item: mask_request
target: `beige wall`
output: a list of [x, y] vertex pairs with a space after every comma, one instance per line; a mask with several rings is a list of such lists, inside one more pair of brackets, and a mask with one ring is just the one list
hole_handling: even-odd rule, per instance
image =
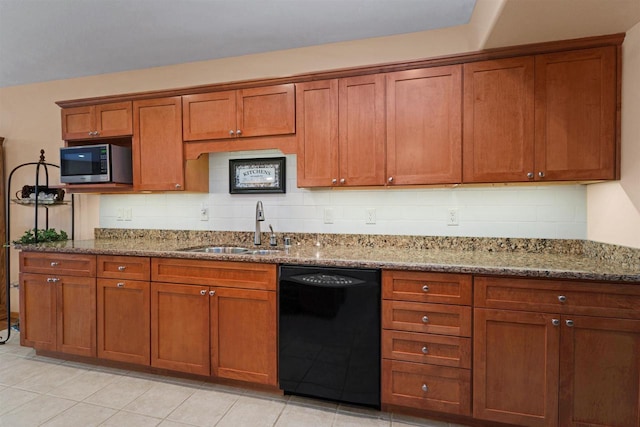
[[623, 47], [622, 111], [622, 173], [621, 180], [617, 182], [589, 185], [587, 196], [588, 212], [587, 220], [588, 228], [587, 233], [590, 240], [611, 243], [640, 248], [640, 119], [640, 71], [640, 22], [627, 32]]

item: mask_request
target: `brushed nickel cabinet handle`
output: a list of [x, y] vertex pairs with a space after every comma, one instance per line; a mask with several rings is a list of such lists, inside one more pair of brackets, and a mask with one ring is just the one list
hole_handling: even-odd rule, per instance
[[566, 325], [569, 327], [573, 327], [574, 325], [574, 321], [572, 320], [566, 320]]
[[424, 392], [428, 392], [429, 389], [427, 385], [425, 384], [424, 383], [421, 387], [422, 391]]
[[50, 264], [51, 267], [55, 267], [59, 266], [59, 262], [54, 261], [53, 260]]
[[534, 173], [532, 172], [528, 172], [527, 174], [527, 178], [529, 179], [533, 179], [534, 177]]
[[205, 294], [206, 296], [207, 292], [206, 290], [202, 290], [201, 289], [200, 294], [204, 296]]
[[209, 295], [212, 296], [216, 295], [215, 294], [215, 290], [211, 290], [210, 292], [209, 290]]
[[428, 316], [424, 315], [422, 318], [422, 322], [424, 323], [428, 323], [429, 321], [429, 320]]
[[125, 283], [123, 282], [119, 282], [115, 285], [119, 288], [123, 288], [125, 287]]
[[552, 319], [552, 325], [555, 326], [559, 326], [560, 322], [560, 320], [558, 319]]
[[429, 287], [428, 285], [424, 285], [422, 288], [423, 291], [425, 292], [429, 292]]
[[424, 354], [428, 354], [429, 352], [427, 347], [425, 346], [423, 346], [422, 349], [422, 353]]
[[126, 270], [126, 266], [120, 265], [122, 266], [118, 266], [117, 268], [119, 272], [120, 271], [121, 272]]
[[562, 303], [566, 302], [567, 298], [565, 295], [559, 295], [558, 297], [558, 301]]

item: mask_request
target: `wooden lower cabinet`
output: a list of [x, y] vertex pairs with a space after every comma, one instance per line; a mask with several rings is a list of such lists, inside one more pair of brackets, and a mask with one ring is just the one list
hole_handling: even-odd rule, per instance
[[171, 370], [206, 376], [210, 375], [209, 350], [210, 345], [209, 330], [210, 321], [209, 312], [209, 288], [205, 286], [198, 286], [151, 282], [151, 366]]
[[128, 280], [110, 279], [97, 279], [97, 356], [100, 358], [142, 365], [150, 365], [150, 282]]
[[[509, 278], [475, 277], [474, 285], [476, 307], [474, 311], [473, 416], [478, 419], [524, 426], [593, 427], [597, 426], [636, 427], [640, 425], [640, 317], [637, 285], [630, 285]], [[550, 311], [555, 303], [555, 312]]]
[[382, 400], [388, 404], [462, 415], [471, 415], [471, 374], [469, 370], [426, 364], [404, 362], [395, 360], [383, 359], [382, 364], [383, 379]]
[[554, 325], [554, 316], [549, 314], [497, 310], [475, 309], [474, 315], [473, 414], [475, 418], [525, 426], [549, 426], [556, 425], [558, 414], [558, 377], [560, 328]]
[[[275, 266], [255, 264], [246, 264], [247, 281], [242, 282], [242, 276], [237, 274], [244, 263], [226, 263], [186, 260], [190, 268], [181, 278], [187, 282], [195, 282], [203, 270], [211, 272], [210, 278], [206, 280], [228, 286], [220, 286], [158, 282], [151, 282], [151, 366], [172, 370], [273, 386], [277, 386], [277, 321], [275, 279]], [[154, 259], [152, 263], [154, 274], [177, 280], [177, 276], [167, 273], [177, 268], [178, 260], [164, 259]], [[252, 286], [267, 289], [245, 289]]]
[[559, 425], [563, 427], [619, 426], [630, 427], [640, 426], [640, 320], [615, 319], [591, 317], [561, 316], [560, 360]]
[[277, 382], [276, 293], [272, 291], [252, 290], [225, 288], [215, 288], [215, 294], [211, 300], [211, 358], [212, 374], [217, 377], [275, 386]]
[[91, 277], [71, 276], [55, 276], [42, 274], [20, 273], [20, 303], [21, 345], [30, 346], [38, 350], [54, 351], [84, 356], [96, 356], [96, 299], [95, 278]]

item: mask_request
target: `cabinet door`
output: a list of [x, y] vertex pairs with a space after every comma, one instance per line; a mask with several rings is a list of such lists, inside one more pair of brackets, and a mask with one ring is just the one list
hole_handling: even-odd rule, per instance
[[137, 191], [142, 190], [182, 190], [184, 186], [184, 159], [182, 141], [182, 122], [181, 101], [180, 97], [164, 98], [139, 101], [134, 101], [134, 130], [132, 150], [133, 158], [133, 173], [134, 187]]
[[236, 124], [236, 91], [223, 91], [210, 93], [191, 95], [186, 95], [182, 97], [183, 114], [183, 138], [185, 141], [214, 139], [221, 139], [234, 137], [237, 129]]
[[386, 78], [387, 86], [386, 102], [387, 106], [387, 176], [389, 185], [459, 183], [462, 178], [462, 164], [461, 65], [406, 71], [387, 74]]
[[108, 137], [132, 135], [133, 130], [132, 121], [132, 102], [127, 102], [95, 105], [95, 120], [96, 130], [99, 137]]
[[96, 127], [95, 118], [95, 106], [83, 106], [85, 107], [65, 108], [61, 110], [62, 138], [64, 140], [90, 139], [92, 136], [91, 132], [95, 131]]
[[558, 417], [558, 380], [560, 327], [553, 325], [554, 315], [548, 314], [499, 310], [475, 309], [474, 314], [473, 408], [473, 416], [480, 419], [524, 426], [556, 426]]
[[616, 123], [616, 47], [598, 48], [536, 56], [536, 111], [535, 115], [536, 131], [536, 175], [548, 180], [611, 179], [615, 179], [616, 149], [615, 135]]
[[269, 385], [277, 386], [277, 371], [276, 302], [276, 292], [266, 291], [223, 288], [215, 288], [215, 294], [211, 302], [211, 353], [212, 374], [218, 377]]
[[338, 79], [296, 84], [296, 93], [297, 137], [298, 144], [297, 159], [297, 186], [302, 187], [327, 187], [338, 183]]
[[[640, 321], [589, 317], [563, 316], [560, 355], [560, 425], [564, 427], [627, 426], [640, 426]], [[573, 322], [571, 326], [566, 325], [568, 321]]]
[[244, 137], [278, 135], [291, 134], [295, 133], [295, 84], [286, 84], [238, 90], [237, 97], [238, 102], [237, 113], [238, 137]]
[[97, 353], [99, 358], [107, 359], [143, 365], [150, 365], [150, 282], [112, 279], [98, 279], [97, 284]]
[[385, 181], [385, 146], [384, 75], [370, 75], [366, 76], [339, 79], [339, 184], [349, 186], [383, 185]]
[[205, 375], [210, 375], [209, 323], [209, 289], [203, 286], [183, 285], [151, 282], [151, 366], [166, 369], [194, 374]]
[[521, 57], [464, 64], [463, 182], [496, 182], [525, 181], [534, 180], [534, 57]]
[[91, 277], [61, 276], [56, 286], [57, 292], [57, 350], [65, 353], [96, 357], [96, 279]]
[[53, 277], [39, 274], [21, 273], [20, 278], [19, 298], [20, 308], [20, 344], [40, 350], [56, 351], [56, 285], [51, 281]]

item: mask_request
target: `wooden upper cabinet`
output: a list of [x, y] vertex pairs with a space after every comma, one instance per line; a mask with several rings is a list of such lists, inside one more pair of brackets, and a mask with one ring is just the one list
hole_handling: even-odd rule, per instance
[[405, 71], [387, 74], [386, 78], [387, 90], [386, 96], [387, 112], [387, 137], [386, 141], [387, 153], [387, 183], [396, 185], [419, 184], [460, 183], [462, 178], [462, 146], [461, 135], [462, 131], [461, 100], [462, 85], [460, 65]]
[[332, 179], [338, 177], [338, 79], [320, 81], [296, 84], [296, 112], [298, 149], [297, 154], [297, 183], [299, 187], [327, 187], [332, 185]]
[[298, 187], [383, 185], [385, 181], [384, 176], [385, 154], [384, 114], [384, 75], [380, 74], [333, 80], [329, 80], [297, 84], [298, 158]]
[[95, 138], [102, 138], [126, 136], [131, 136], [133, 131], [132, 120], [132, 102], [126, 102], [112, 103], [81, 107], [69, 108], [65, 108], [61, 110], [62, 123], [62, 140], [85, 140]]
[[134, 189], [139, 190], [183, 190], [185, 181], [182, 136], [182, 113], [180, 97], [165, 98], [137, 101], [134, 102], [134, 135], [132, 144]]
[[534, 57], [526, 57], [502, 59], [464, 64], [464, 119], [463, 142], [463, 182], [497, 182], [526, 181], [534, 179]]
[[244, 89], [239, 90], [237, 95], [238, 107], [237, 114], [237, 137], [246, 137], [291, 134], [295, 133], [295, 84], [283, 84], [281, 85]]
[[339, 79], [339, 173], [338, 184], [352, 186], [383, 185], [385, 181], [385, 136], [384, 75], [379, 74]]
[[183, 139], [187, 141], [293, 134], [295, 130], [295, 87], [293, 83], [271, 86], [183, 96], [182, 101], [184, 111], [183, 124]]
[[195, 140], [218, 139], [229, 138], [235, 136], [236, 126], [236, 91], [224, 91], [210, 93], [182, 96], [183, 113], [183, 139], [186, 141]]
[[536, 146], [535, 157], [537, 178], [548, 180], [615, 179], [616, 170], [616, 99], [617, 90], [616, 47], [604, 47], [599, 48], [549, 54], [536, 56], [535, 68], [536, 78], [536, 100], [535, 123]]

